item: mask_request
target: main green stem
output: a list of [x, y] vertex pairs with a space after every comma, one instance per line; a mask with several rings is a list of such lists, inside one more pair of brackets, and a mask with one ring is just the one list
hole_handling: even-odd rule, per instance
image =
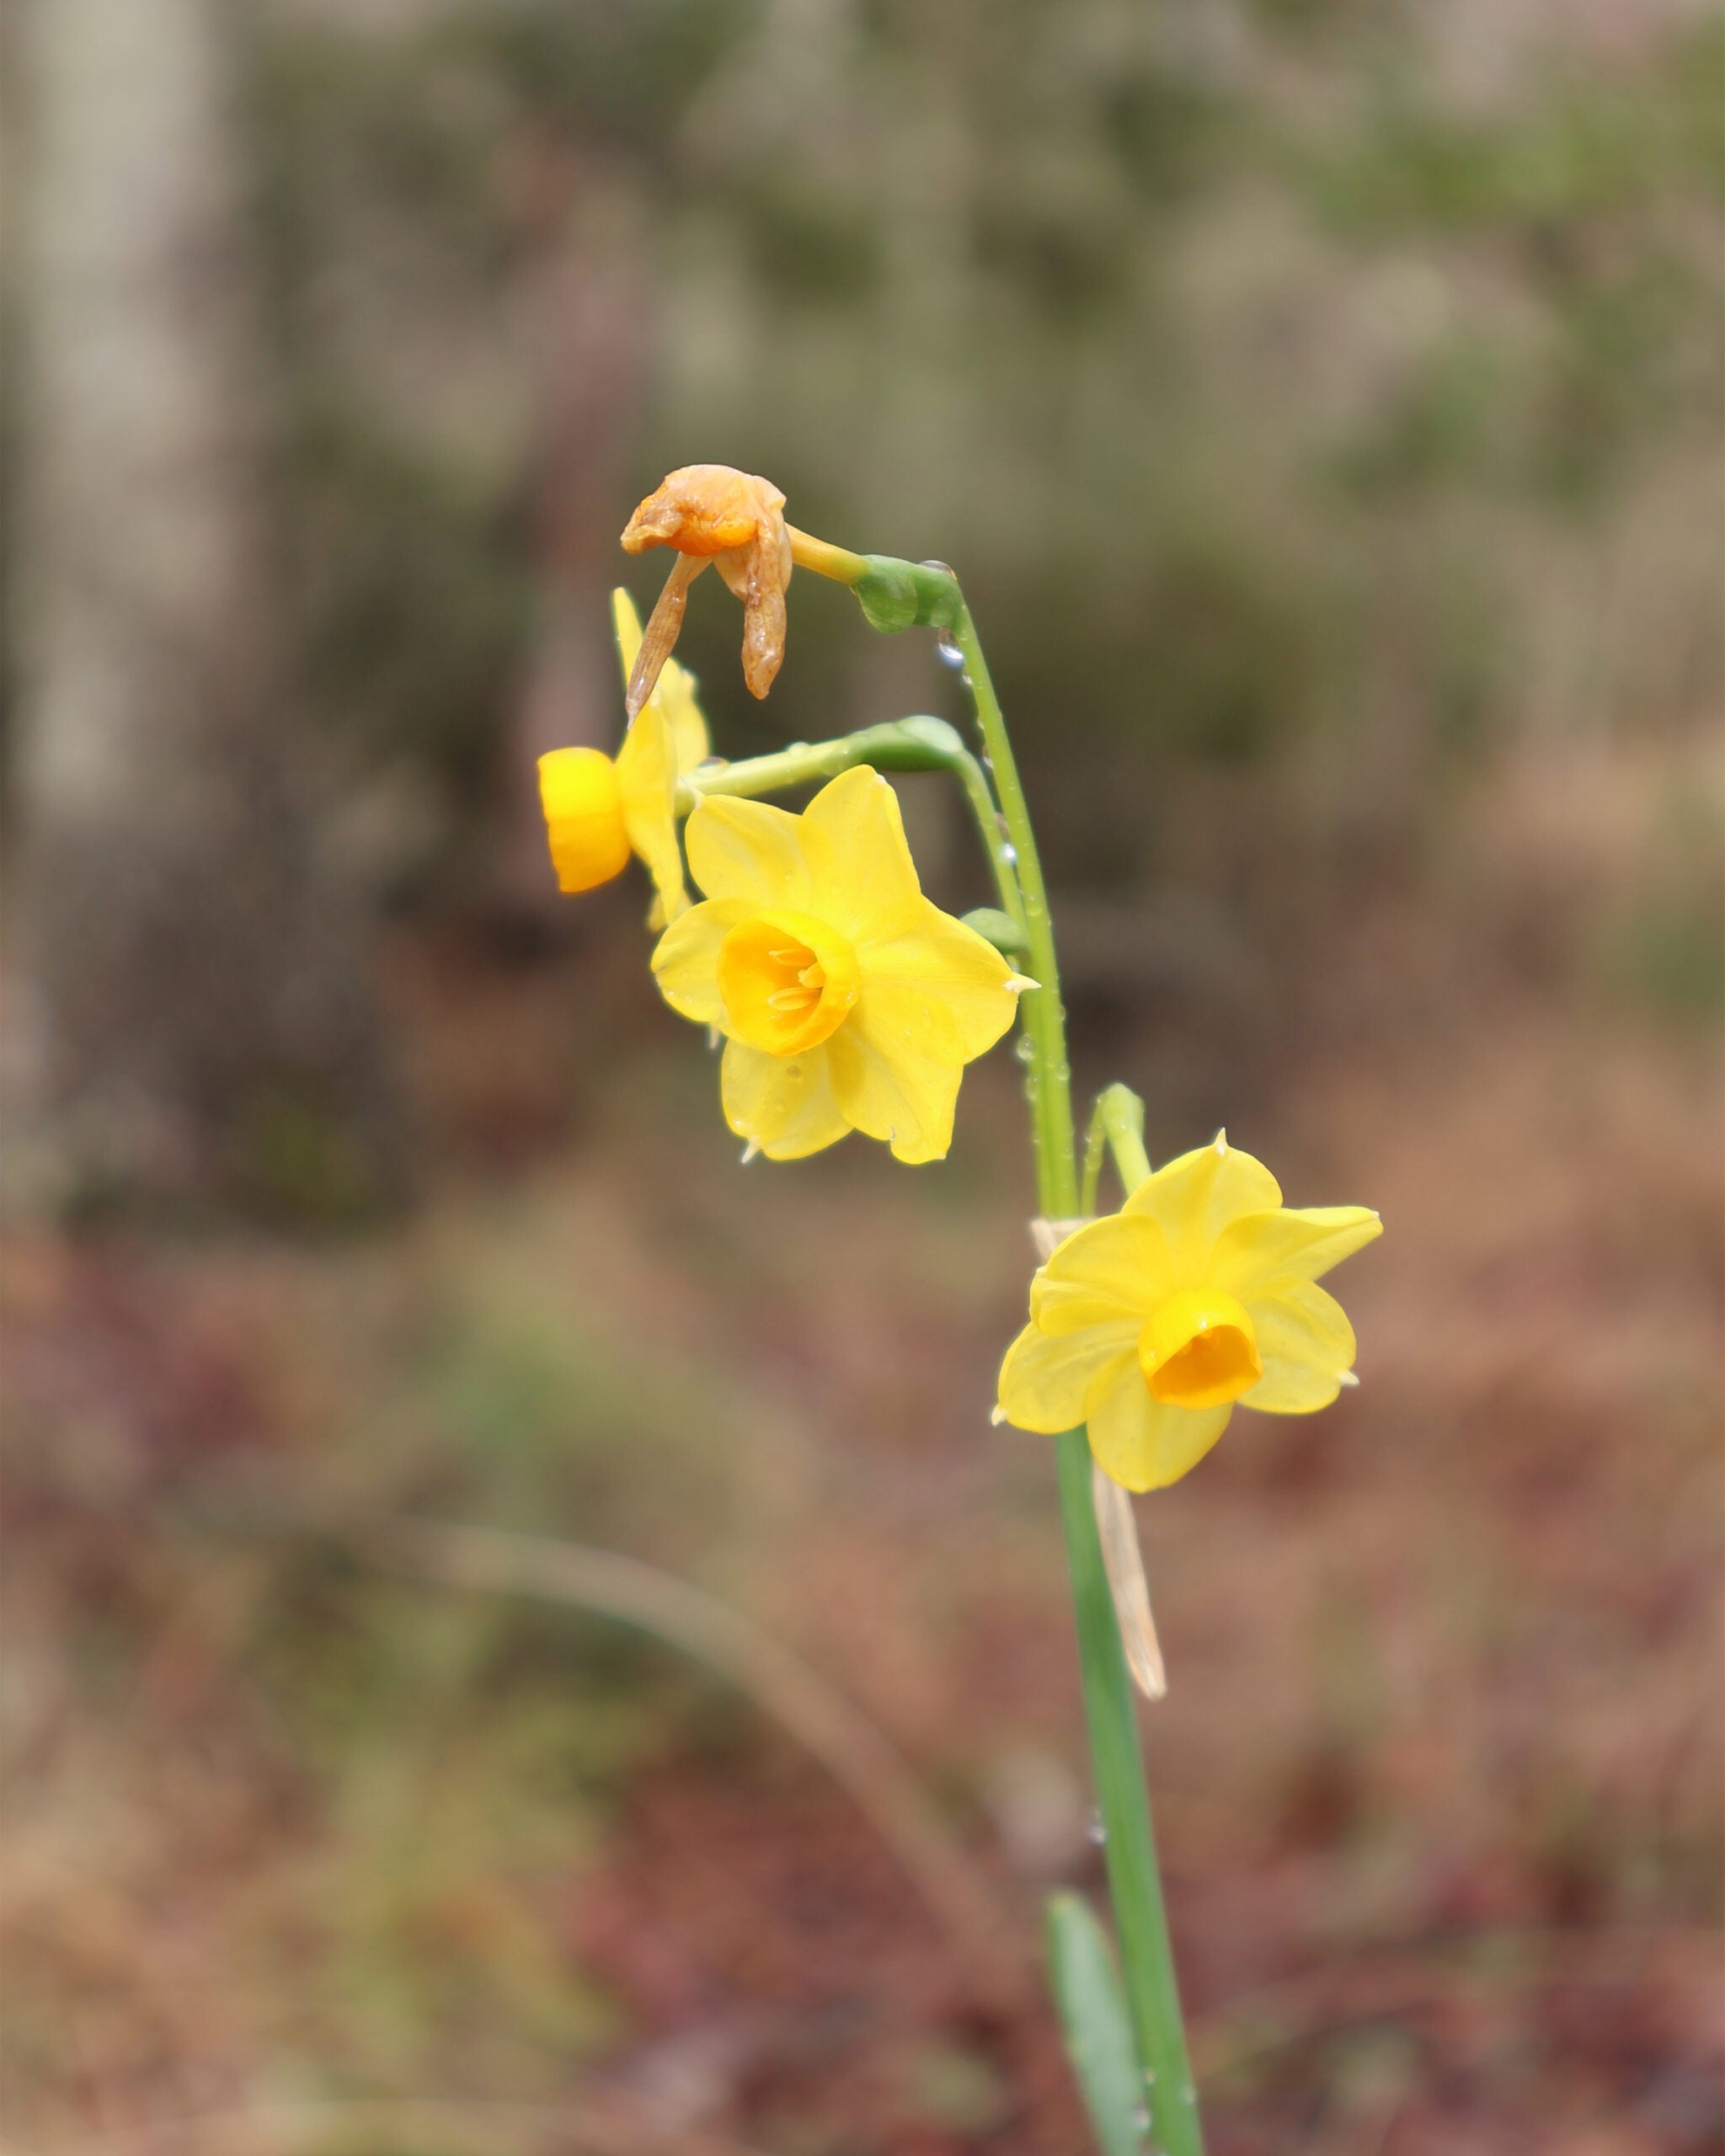
[[[1203, 2156], [1202, 2136], [1191, 2077], [1149, 1808], [1133, 1691], [1105, 1572], [1091, 1493], [1091, 1459], [1087, 1433], [1081, 1426], [1055, 1439], [1060, 1497], [1073, 1590], [1083, 1689], [1104, 1850], [1128, 2008], [1146, 2078], [1147, 2105], [1157, 2143], [1167, 2156]], [[969, 611], [961, 600], [953, 627], [1014, 860], [1028, 946], [1026, 969], [1039, 985], [1022, 1001], [1023, 1020], [1032, 1051], [1028, 1075], [1039, 1205], [1049, 1218], [1068, 1218], [1076, 1211], [1079, 1194], [1070, 1072], [1052, 921], [1031, 820], [1002, 713]], [[993, 857], [998, 836], [984, 829]]]

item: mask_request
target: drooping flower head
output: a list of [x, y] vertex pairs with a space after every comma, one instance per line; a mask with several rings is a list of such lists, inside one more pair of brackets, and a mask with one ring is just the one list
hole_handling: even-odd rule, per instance
[[695, 465], [675, 471], [636, 509], [621, 537], [624, 550], [634, 555], [660, 545], [675, 548], [679, 557], [654, 609], [628, 690], [631, 715], [643, 706], [681, 629], [687, 589], [711, 560], [745, 610], [742, 663], [746, 686], [757, 698], [766, 696], [783, 659], [786, 633], [785, 593], [793, 568], [791, 539], [783, 517], [784, 495], [767, 480], [720, 465]]
[[1136, 1492], [1162, 1486], [1183, 1476], [1219, 1439], [1236, 1404], [1270, 1413], [1306, 1413], [1327, 1406], [1352, 1377], [1355, 1337], [1342, 1308], [1316, 1280], [1382, 1231], [1378, 1214], [1361, 1207], [1289, 1210], [1269, 1171], [1219, 1135], [1215, 1143], [1173, 1160], [1140, 1183], [1118, 1214], [1086, 1225], [1058, 1246], [1032, 1280], [1029, 1324], [1010, 1347], [999, 1376], [999, 1417], [1024, 1429], [1055, 1434], [1086, 1422], [1095, 1460], [1119, 1484]]
[[[655, 897], [649, 926], [660, 928], [687, 905], [676, 823], [677, 776], [697, 767], [708, 756], [708, 732], [694, 695], [693, 679], [673, 660], [665, 665], [652, 695], [632, 722], [615, 760], [590, 747], [551, 750], [538, 760], [539, 782], [552, 859], [561, 890], [570, 894], [588, 890], [620, 874], [633, 854], [643, 859], [654, 882]], [[612, 595], [614, 624], [625, 680], [629, 676], [643, 639], [639, 621], [628, 593], [618, 589]]]
[[947, 1153], [963, 1066], [992, 1046], [1010, 1027], [1024, 981], [985, 940], [923, 897], [891, 786], [869, 766], [857, 766], [827, 784], [799, 816], [757, 802], [712, 796], [697, 804], [686, 830], [691, 874], [707, 897], [671, 924], [655, 950], [652, 965], [667, 1001], [683, 1016], [725, 1034], [721, 1098], [731, 1129], [773, 1159], [802, 1158], [855, 1130], [889, 1143], [900, 1161], [925, 1162]]

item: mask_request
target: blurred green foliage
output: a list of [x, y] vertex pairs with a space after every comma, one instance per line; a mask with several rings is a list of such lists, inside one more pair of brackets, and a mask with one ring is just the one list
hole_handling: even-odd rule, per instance
[[597, 1612], [393, 1574], [366, 1555], [363, 1525], [376, 1513], [470, 1520], [642, 1552], [679, 1569], [716, 1536], [746, 1569], [763, 1438], [750, 1428], [749, 1402], [689, 1349], [649, 1360], [640, 1341], [617, 1337], [594, 1311], [571, 1319], [564, 1208], [548, 1203], [425, 1241], [399, 1273], [382, 1270], [321, 1328], [323, 1375], [343, 1419], [317, 1500], [344, 1531], [326, 1539], [320, 1512], [298, 1518], [289, 1486], [259, 1508], [243, 1657], [302, 1806], [330, 1826], [295, 1892], [307, 1911], [323, 2017], [307, 2039], [313, 2086], [411, 2084], [430, 2029], [439, 2031], [441, 2073], [531, 2096], [563, 2086], [570, 2067], [616, 2039], [618, 2009], [581, 1971], [559, 1914], [591, 1870], [626, 1790], [665, 1763], [726, 1757], [771, 1727], [751, 1698], [674, 1648]]
[[[254, 47], [254, 134], [289, 456], [292, 608], [306, 699], [360, 770], [407, 767], [435, 782], [457, 851], [494, 782], [547, 592], [531, 515], [540, 427], [523, 285], [562, 246], [579, 272], [629, 256], [653, 296], [634, 367], [643, 403], [616, 414], [633, 488], [693, 455], [772, 472], [806, 524], [867, 547], [945, 556], [964, 570], [1021, 734], [1052, 745], [1081, 710], [1153, 755], [1164, 787], [1194, 761], [1307, 759], [1299, 808], [1322, 835], [1414, 813], [1432, 765], [1477, 755], [1555, 694], [1546, 654], [1596, 632], [1616, 532], [1663, 483], [1669, 545], [1688, 562], [1690, 610], [1714, 617], [1719, 547], [1705, 474], [1719, 444], [1725, 28], [1684, 16], [1589, 47], [1583, 35], [1470, 61], [1465, 28], [1324, 0], [1147, 11], [1121, 0], [978, 11], [851, 0], [794, 18], [761, 0], [425, 2], [363, 24], [298, 5], [266, 10]], [[724, 744], [740, 750], [887, 715], [849, 616], [811, 616], [769, 711], [750, 709], [735, 682], [731, 621], [697, 604], [690, 632]], [[1680, 720], [1719, 668], [1716, 622], [1697, 664], [1584, 715], [1595, 731]], [[533, 169], [549, 143], [570, 161], [563, 196], [535, 204]], [[1626, 648], [1665, 625], [1612, 603], [1610, 636]], [[1048, 810], [1055, 855], [1089, 853], [1057, 798]], [[1349, 746], [1375, 728], [1399, 744], [1366, 773]], [[1552, 574], [1578, 547], [1591, 554], [1593, 588]]]
[[[868, 547], [959, 563], [1044, 792], [1055, 859], [1128, 883], [1146, 876], [1154, 816], [1096, 847], [1049, 770], [1079, 714], [1140, 794], [1146, 755], [1162, 798], [1216, 759], [1306, 772], [1283, 817], [1325, 843], [1370, 822], [1391, 836], [1441, 813], [1445, 769], [1466, 770], [1557, 695], [1546, 654], [1596, 632], [1616, 532], [1648, 490], [1667, 486], [1669, 544], [1690, 561], [1691, 612], [1707, 607], [1711, 503], [1682, 478], [1717, 441], [1722, 39], [1717, 24], [1675, 26], [1629, 51], [1552, 46], [1473, 84], [1436, 27], [1324, 0], [1225, 13], [1087, 0], [1069, 9], [924, 10], [876, 0], [792, 19], [766, 5], [612, 7], [518, 0], [505, 7], [431, 7], [392, 33], [279, 17], [264, 45], [259, 94], [283, 347], [291, 356], [299, 606], [307, 680], [318, 707], [360, 757], [437, 774], [457, 840], [495, 771], [547, 586], [528, 513], [536, 427], [521, 292], [561, 248], [579, 273], [628, 260], [652, 295], [637, 363], [631, 487], [693, 456], [770, 471], [806, 526]], [[689, 634], [723, 746], [739, 751], [893, 713], [850, 618], [804, 598], [773, 704], [750, 709], [735, 680], [732, 619], [697, 603]], [[1678, 677], [1574, 717], [1607, 733], [1682, 720], [1696, 697], [1695, 667]], [[524, 211], [522, 177], [550, 142], [567, 162], [564, 194]], [[1629, 604], [1606, 610], [1623, 644], [1657, 632]], [[1245, 841], [1222, 825], [1210, 834], [1219, 881]]]

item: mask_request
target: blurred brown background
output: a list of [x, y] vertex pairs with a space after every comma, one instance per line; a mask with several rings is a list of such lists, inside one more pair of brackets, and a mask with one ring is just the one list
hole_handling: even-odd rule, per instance
[[[3, 2146], [8, 2156], [1063, 2156], [1086, 2145], [1029, 1957], [1043, 1894], [1097, 1885], [1050, 1461], [1040, 1440], [989, 1428], [991, 1373], [1025, 1286], [1032, 1207], [1017, 1067], [1004, 1052], [970, 1073], [947, 1163], [913, 1172], [856, 1139], [819, 1161], [740, 1171], [701, 1038], [658, 1001], [638, 876], [559, 902], [531, 793], [534, 755], [621, 725], [606, 597], [616, 532], [670, 466], [719, 459], [772, 475], [804, 528], [959, 567], [1027, 766], [1055, 889], [1081, 1088], [1120, 1076], [1146, 1094], [1153, 1157], [1225, 1124], [1278, 1168], [1291, 1203], [1368, 1202], [1389, 1228], [1342, 1283], [1364, 1382], [1331, 1413], [1249, 1417], [1184, 1484], [1140, 1505], [1172, 1682], [1145, 1736], [1215, 2156], [1701, 2156], [1722, 2147], [1719, 1664], [1721, 25], [1684, 0], [21, 0], [8, 26], [8, 1212]], [[741, 690], [738, 616], [710, 579], [686, 640], [724, 754], [927, 708], [959, 716], [929, 639], [871, 637], [843, 593], [798, 580], [788, 661], [768, 704]], [[955, 908], [987, 895], [956, 805], [932, 778], [901, 788], [926, 880]], [[410, 1540], [406, 1515], [622, 1552], [659, 1569], [501, 1577], [521, 1545]], [[793, 1650], [814, 1674], [666, 1580], [694, 1585]]]

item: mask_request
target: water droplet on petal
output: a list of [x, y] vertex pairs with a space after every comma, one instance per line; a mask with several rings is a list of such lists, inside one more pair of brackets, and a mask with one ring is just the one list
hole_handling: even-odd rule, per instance
[[1009, 865], [1016, 865], [1019, 858], [1017, 849], [1008, 841], [1001, 848], [1001, 858]]
[[1093, 1811], [1087, 1825], [1087, 1838], [1093, 1844], [1099, 1847], [1106, 1844], [1107, 1831], [1099, 1811]]
[[937, 653], [942, 662], [950, 668], [962, 669], [965, 662], [962, 649], [948, 631], [943, 629], [938, 632], [937, 640]]
[[1027, 1064], [1031, 1063], [1035, 1053], [1034, 1044], [1028, 1035], [1021, 1035], [1013, 1048], [1013, 1054], [1022, 1062]]

